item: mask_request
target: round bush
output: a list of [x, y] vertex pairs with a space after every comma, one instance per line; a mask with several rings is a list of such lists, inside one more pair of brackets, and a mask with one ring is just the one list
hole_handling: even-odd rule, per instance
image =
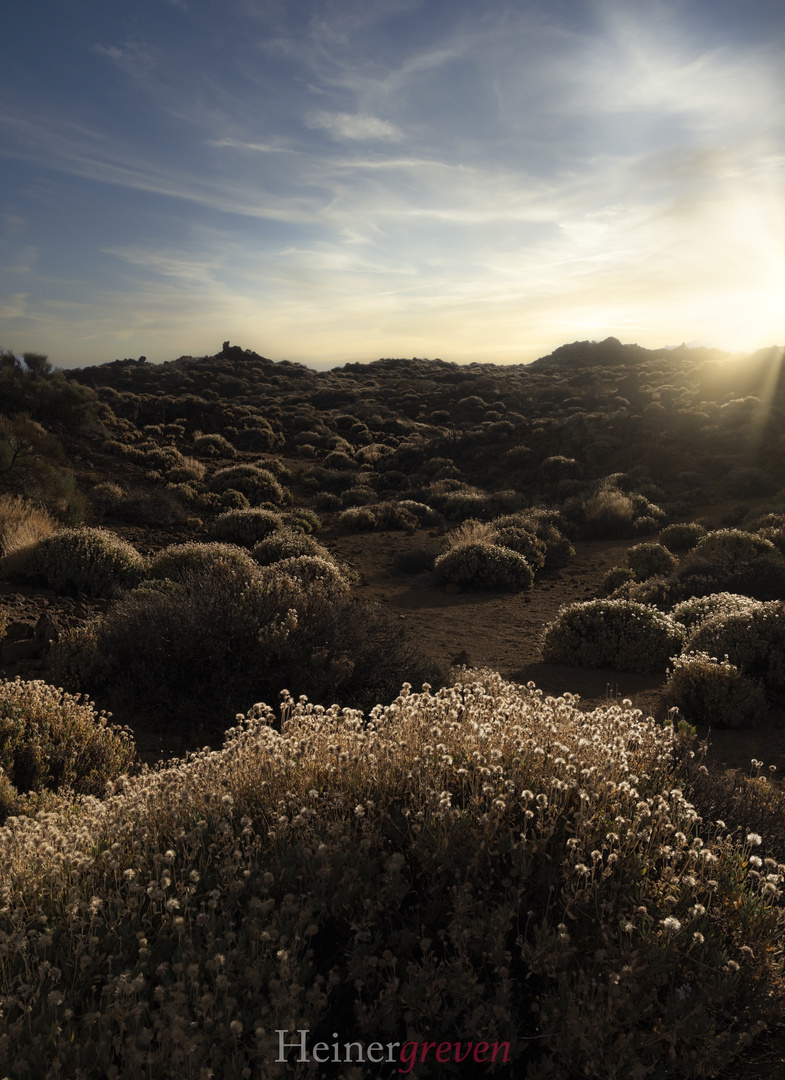
[[283, 513], [283, 520], [285, 525], [291, 528], [310, 534], [314, 534], [320, 531], [322, 527], [322, 522], [319, 516], [313, 511], [302, 507], [298, 507], [294, 509]]
[[19, 794], [67, 788], [78, 794], [102, 796], [108, 782], [128, 771], [135, 761], [135, 746], [128, 731], [107, 723], [105, 714], [97, 714], [91, 702], [74, 696], [41, 681], [22, 682], [18, 680], [0, 682], [0, 767]]
[[547, 549], [545, 542], [540, 539], [531, 531], [522, 527], [508, 526], [496, 529], [491, 533], [491, 539], [494, 544], [507, 548], [523, 556], [535, 572], [545, 567]]
[[374, 530], [377, 525], [377, 518], [373, 508], [366, 506], [348, 508], [341, 513], [338, 520], [341, 528], [348, 532], [365, 532]]
[[723, 529], [710, 532], [698, 542], [693, 550], [696, 557], [711, 559], [717, 558], [724, 559], [749, 561], [763, 554], [778, 554], [774, 545], [763, 537], [740, 529]]
[[771, 696], [779, 702], [785, 694], [785, 601], [764, 602], [749, 610], [726, 615], [716, 615], [705, 620], [689, 637], [686, 647], [692, 651], [703, 651], [715, 656], [726, 656], [742, 673], [760, 681]]
[[302, 585], [309, 586], [318, 583], [329, 593], [337, 595], [344, 595], [349, 593], [349, 584], [340, 567], [331, 561], [318, 556], [307, 555], [283, 559], [270, 565], [269, 571], [293, 578]]
[[316, 556], [334, 562], [333, 558], [329, 551], [311, 536], [294, 529], [284, 527], [258, 542], [253, 548], [252, 555], [257, 564], [264, 566], [276, 563], [282, 560], [304, 556]]
[[643, 672], [657, 672], [665, 669], [671, 656], [681, 651], [685, 636], [684, 628], [653, 607], [627, 600], [593, 600], [583, 603], [574, 603], [562, 609], [557, 618], [545, 630], [542, 653], [544, 661], [588, 667], [614, 666], [620, 669]]
[[196, 451], [207, 456], [219, 458], [236, 458], [236, 449], [225, 437], [219, 434], [207, 434], [205, 435], [197, 435], [194, 439], [194, 446]]
[[18, 574], [28, 580], [41, 583], [59, 593], [70, 595], [86, 594], [95, 597], [109, 597], [117, 588], [131, 588], [144, 576], [145, 561], [135, 547], [112, 532], [97, 528], [74, 528], [63, 530], [41, 540], [30, 549], [18, 566]]
[[691, 550], [706, 534], [706, 529], [697, 522], [671, 524], [661, 531], [658, 538], [660, 544], [664, 545], [669, 551], [678, 552]]
[[230, 510], [220, 515], [213, 525], [212, 533], [216, 539], [245, 547], [251, 547], [263, 538], [284, 527], [283, 518], [277, 512], [258, 508]]
[[463, 586], [479, 588], [496, 588], [517, 591], [531, 588], [534, 580], [533, 571], [524, 557], [511, 549], [488, 543], [478, 542], [458, 545], [436, 559], [434, 565], [436, 572], [446, 581]]
[[629, 567], [616, 566], [608, 570], [603, 577], [602, 586], [603, 591], [607, 594], [613, 593], [621, 587], [635, 580], [635, 576]]
[[246, 550], [233, 544], [217, 542], [204, 543], [188, 542], [183, 544], [167, 546], [150, 558], [148, 569], [148, 578], [158, 580], [168, 579], [175, 582], [181, 582], [195, 572], [208, 572], [214, 568], [224, 566], [237, 568], [251, 575], [257, 574], [258, 566]]
[[666, 682], [665, 695], [668, 706], [677, 706], [688, 723], [700, 723], [716, 727], [731, 728], [754, 723], [767, 709], [765, 692], [758, 683], [742, 674], [737, 667], [726, 659], [720, 661], [704, 652], [692, 652], [673, 658], [673, 667]]
[[267, 501], [277, 506], [289, 501], [288, 494], [272, 473], [268, 470], [250, 464], [231, 466], [220, 470], [210, 479], [209, 486], [212, 492], [221, 493], [231, 489], [241, 492], [254, 506]]
[[635, 545], [628, 550], [625, 555], [625, 561], [639, 582], [644, 581], [652, 577], [660, 575], [668, 575], [676, 565], [677, 560], [666, 547], [658, 543], [650, 542]]

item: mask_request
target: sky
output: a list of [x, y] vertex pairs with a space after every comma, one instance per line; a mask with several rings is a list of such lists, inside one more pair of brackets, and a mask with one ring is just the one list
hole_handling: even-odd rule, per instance
[[271, 358], [322, 367], [393, 356], [504, 363], [532, 361], [565, 342], [613, 337], [654, 349], [686, 342], [745, 351], [785, 342], [785, 9], [782, 0], [125, 0], [8, 0], [0, 77], [0, 348], [47, 353], [55, 365], [68, 368], [146, 354], [151, 362], [216, 353], [226, 339]]

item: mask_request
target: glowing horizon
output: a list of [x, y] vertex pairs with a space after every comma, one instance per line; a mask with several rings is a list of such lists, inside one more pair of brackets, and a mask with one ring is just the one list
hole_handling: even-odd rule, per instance
[[63, 367], [143, 354], [153, 361], [214, 353], [226, 338], [270, 357], [324, 367], [386, 355], [502, 363], [530, 361], [571, 340], [615, 338], [653, 348], [697, 341], [733, 353], [785, 343], [785, 149], [780, 69], [785, 33], [785, 8], [757, 0], [738, 10], [726, 0], [656, 0], [635, 12], [621, 0], [471, 3], [467, 0], [339, 0], [327, 8], [312, 1], [230, 0], [219, 6], [193, 0], [144, 0], [128, 9], [86, 0], [65, 7], [54, 0], [15, 12], [4, 63], [0, 192], [0, 347], [41, 352]]

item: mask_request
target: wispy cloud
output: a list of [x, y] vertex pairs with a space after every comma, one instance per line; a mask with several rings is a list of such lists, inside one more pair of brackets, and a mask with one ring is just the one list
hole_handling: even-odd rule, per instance
[[305, 119], [306, 124], [309, 128], [326, 130], [335, 138], [343, 140], [387, 140], [398, 141], [403, 138], [403, 133], [392, 124], [373, 116], [341, 113], [331, 113], [320, 110], [307, 113]]

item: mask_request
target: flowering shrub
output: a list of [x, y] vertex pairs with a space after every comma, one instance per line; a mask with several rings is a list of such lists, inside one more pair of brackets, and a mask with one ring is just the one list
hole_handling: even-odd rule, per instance
[[716, 727], [729, 728], [754, 723], [767, 709], [766, 696], [760, 685], [740, 672], [738, 668], [726, 659], [721, 661], [703, 652], [691, 652], [673, 658], [673, 666], [666, 683], [665, 694], [668, 705], [677, 706], [688, 722], [705, 724]]
[[168, 579], [175, 582], [181, 582], [192, 573], [208, 571], [219, 565], [239, 568], [251, 576], [256, 570], [256, 564], [247, 551], [234, 544], [215, 542], [206, 543], [194, 542], [181, 544], [168, 546], [151, 557], [148, 566], [148, 578], [158, 580]]
[[547, 662], [589, 667], [613, 666], [625, 670], [652, 672], [665, 670], [670, 657], [681, 650], [685, 636], [683, 627], [655, 608], [627, 600], [592, 600], [587, 602], [570, 604], [562, 608], [556, 620], [546, 627], [542, 651], [543, 659]]
[[666, 547], [659, 543], [649, 542], [635, 545], [627, 550], [625, 554], [625, 561], [639, 582], [644, 581], [652, 577], [669, 574], [676, 565], [677, 560]]
[[216, 539], [246, 547], [251, 547], [260, 540], [277, 530], [282, 528], [284, 523], [281, 515], [274, 511], [257, 508], [229, 510], [219, 516], [214, 523], [212, 531]]
[[68, 788], [74, 792], [99, 796], [103, 794], [106, 784], [128, 770], [135, 760], [135, 747], [129, 732], [108, 723], [104, 714], [97, 715], [92, 705], [41, 681], [23, 682], [0, 681], [0, 769], [17, 795]]
[[253, 558], [258, 564], [265, 566], [285, 559], [294, 558], [306, 555], [319, 557], [328, 561], [334, 561], [329, 551], [312, 536], [297, 530], [284, 527], [272, 533], [254, 545], [252, 552]]
[[680, 552], [690, 550], [706, 535], [706, 529], [698, 523], [694, 522], [672, 524], [661, 530], [658, 537], [659, 543], [672, 552]]
[[267, 502], [279, 506], [292, 501], [289, 493], [269, 470], [254, 465], [246, 464], [227, 467], [216, 472], [209, 481], [210, 491], [220, 494], [230, 489], [241, 492], [253, 506]]
[[[284, 1078], [296, 1065], [278, 1062], [278, 1030], [307, 1029], [313, 1041], [402, 1042], [458, 1034], [477, 1040], [509, 1039], [516, 1075], [551, 1078], [668, 1076], [676, 1061], [683, 1080], [716, 1074], [782, 1012], [782, 867], [755, 854], [761, 837], [705, 825], [684, 796], [675, 764], [678, 736], [624, 706], [582, 712], [571, 697], [552, 699], [488, 673], [468, 673], [467, 682], [435, 693], [404, 690], [392, 704], [368, 716], [285, 698], [280, 734], [266, 705], [256, 706], [228, 735], [224, 747], [118, 783], [108, 799], [86, 801], [79, 811], [16, 821], [0, 831], [1, 925], [9, 939], [0, 973], [4, 1009], [0, 1053], [11, 1075], [80, 1075]], [[444, 1071], [432, 1058], [416, 1070], [426, 1080]]]
[[524, 557], [511, 549], [485, 542], [459, 544], [435, 559], [434, 569], [444, 581], [475, 588], [496, 588], [516, 591], [531, 588], [534, 580], [533, 571]]
[[690, 650], [707, 652], [712, 655], [725, 656], [744, 674], [761, 681], [769, 694], [776, 700], [781, 700], [785, 690], [785, 603], [776, 601], [758, 604], [746, 610], [731, 614], [718, 614], [703, 621], [689, 637], [687, 646]]
[[676, 604], [670, 611], [671, 618], [683, 625], [689, 633], [699, 628], [706, 620], [715, 616], [729, 615], [756, 611], [761, 609], [761, 602], [740, 594], [722, 592], [700, 597], [694, 597]]
[[14, 554], [13, 572], [24, 580], [42, 584], [62, 594], [75, 595], [82, 593], [95, 597], [107, 597], [117, 589], [132, 587], [141, 580], [145, 569], [144, 559], [132, 545], [112, 532], [97, 528], [70, 528], [43, 538], [30, 547]]

